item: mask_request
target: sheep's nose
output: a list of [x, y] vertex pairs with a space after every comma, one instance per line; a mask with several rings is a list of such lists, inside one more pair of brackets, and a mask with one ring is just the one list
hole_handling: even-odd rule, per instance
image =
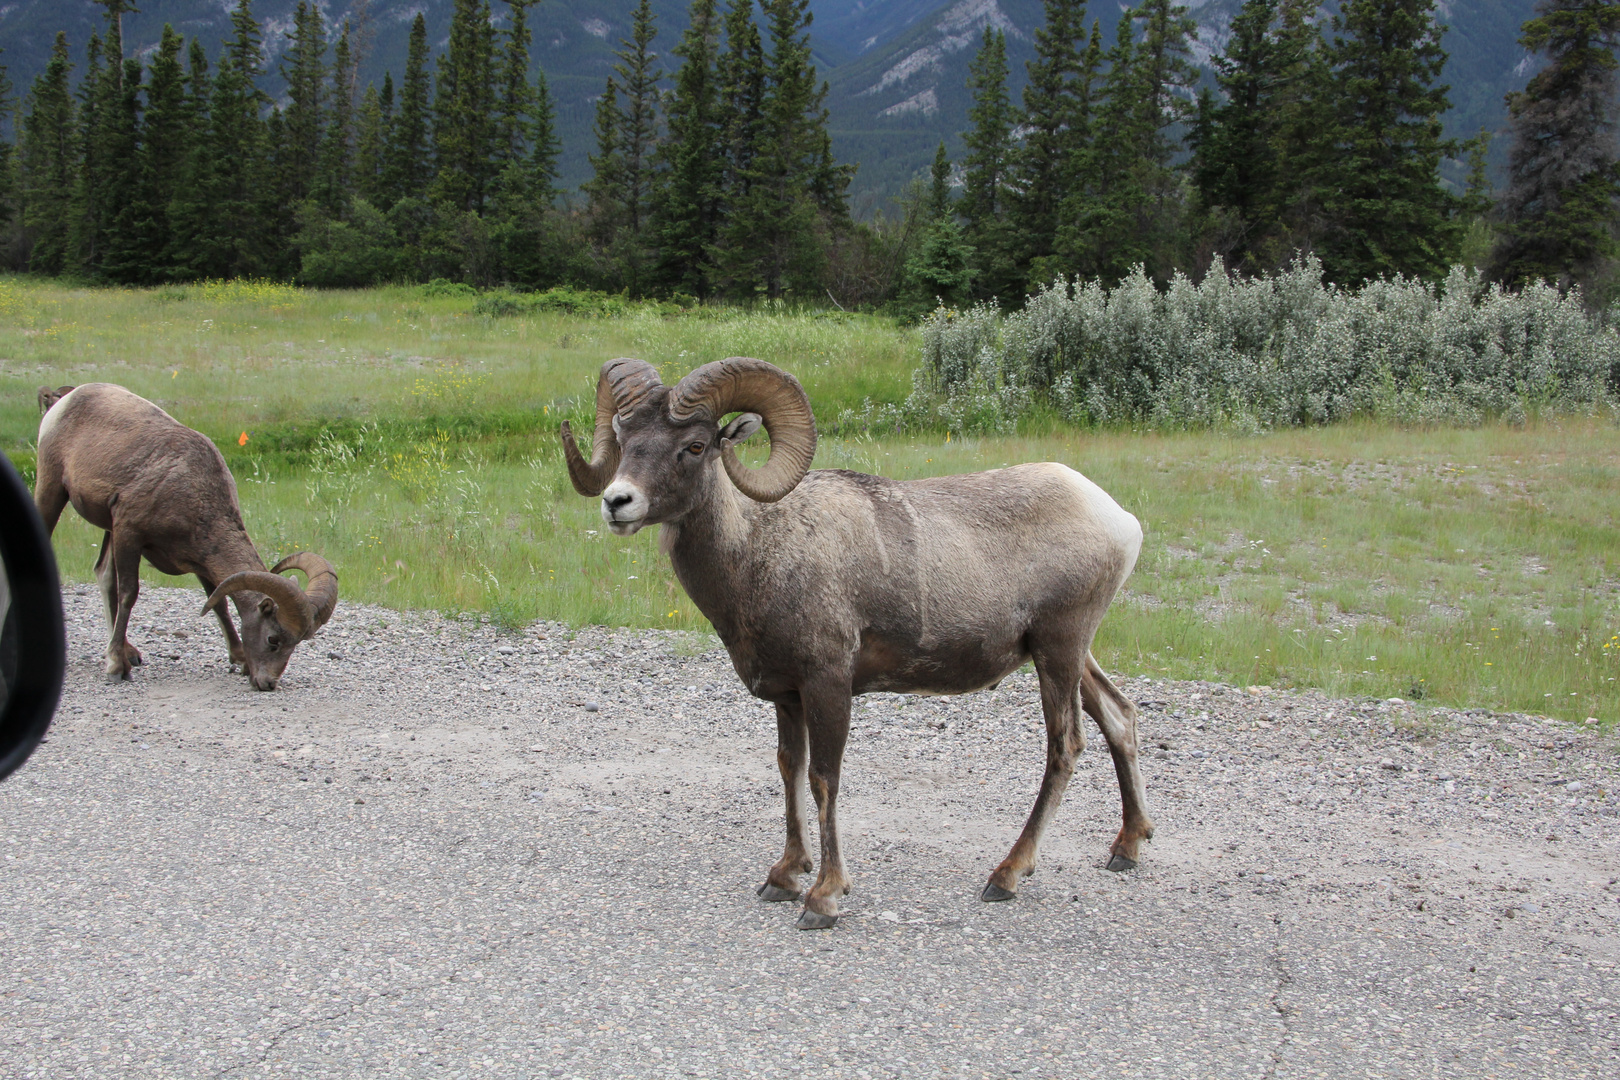
[[634, 495], [629, 493], [623, 493], [616, 495], [603, 498], [604, 503], [610, 511], [615, 511], [629, 504], [634, 501]]
[[277, 684], [277, 680], [273, 678], [255, 677], [252, 681], [255, 688], [262, 691], [272, 691], [276, 689]]

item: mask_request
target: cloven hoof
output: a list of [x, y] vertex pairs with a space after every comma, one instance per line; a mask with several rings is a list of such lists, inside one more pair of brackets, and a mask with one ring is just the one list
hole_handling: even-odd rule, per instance
[[986, 902], [998, 902], [1016, 899], [1017, 893], [1003, 888], [989, 881], [981, 892], [980, 900]]
[[838, 916], [819, 913], [806, 908], [802, 911], [795, 928], [802, 930], [823, 929], [831, 929], [837, 924]]
[[800, 898], [800, 892], [786, 890], [767, 882], [756, 888], [756, 895], [765, 902], [776, 902], [795, 901]]
[[1138, 862], [1119, 854], [1114, 854], [1111, 858], [1107, 866], [1108, 870], [1114, 872], [1121, 872], [1134, 869], [1138, 866]]

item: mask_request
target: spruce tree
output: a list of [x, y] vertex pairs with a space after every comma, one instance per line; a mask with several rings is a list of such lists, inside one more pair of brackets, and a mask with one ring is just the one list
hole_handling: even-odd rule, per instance
[[615, 66], [598, 105], [596, 131], [599, 153], [591, 159], [597, 172], [587, 187], [595, 233], [601, 242], [614, 281], [636, 294], [648, 287], [647, 266], [652, 235], [647, 218], [653, 179], [653, 158], [658, 136], [659, 70], [652, 47], [656, 33], [650, 0], [641, 0], [632, 16], [631, 39], [621, 41]]
[[754, 177], [754, 162], [763, 135], [766, 74], [763, 45], [753, 14], [753, 0], [729, 0], [723, 21], [726, 45], [716, 61], [716, 77], [721, 129], [721, 176], [716, 239], [711, 249], [711, 260], [715, 265], [715, 280], [734, 292], [740, 291], [731, 280], [730, 270], [722, 271], [720, 263], [728, 245], [729, 234], [734, 234], [738, 208], [748, 202]]
[[355, 132], [353, 98], [355, 70], [350, 43], [350, 26], [346, 21], [335, 48], [331, 74], [332, 81], [326, 97], [330, 104], [324, 125], [316, 193], [322, 209], [328, 216], [340, 219], [346, 217], [354, 183], [354, 154]]
[[213, 81], [200, 182], [201, 205], [188, 223], [190, 235], [177, 237], [178, 272], [185, 276], [226, 278], [267, 274], [275, 271], [280, 253], [275, 230], [279, 200], [268, 178], [268, 139], [261, 113], [266, 97], [256, 86], [264, 62], [260, 26], [252, 16], [250, 0], [239, 0], [231, 15], [232, 32]]
[[288, 103], [283, 112], [284, 137], [273, 148], [277, 156], [283, 199], [290, 205], [311, 196], [320, 167], [328, 88], [326, 82], [326, 37], [322, 13], [318, 4], [300, 0], [294, 11], [293, 31], [285, 35], [290, 43], [279, 69], [286, 83]]
[[930, 181], [923, 211], [926, 220], [923, 241], [906, 264], [903, 305], [907, 314], [920, 315], [941, 303], [954, 307], [966, 305], [973, 280], [973, 250], [966, 240], [953, 210], [949, 183], [951, 168], [945, 145], [941, 141], [930, 170]]
[[457, 210], [481, 212], [495, 175], [494, 136], [495, 96], [493, 58], [494, 33], [487, 0], [455, 0], [447, 51], [438, 58], [437, 91], [434, 104], [433, 142], [436, 173], [429, 194]]
[[689, 11], [689, 25], [673, 54], [682, 59], [666, 106], [668, 135], [659, 152], [659, 180], [650, 210], [656, 232], [657, 259], [656, 278], [661, 286], [706, 300], [712, 289], [713, 251], [719, 224], [724, 142], [718, 95], [718, 63], [720, 20], [715, 0], [694, 0]]
[[1061, 268], [1054, 259], [1061, 204], [1074, 187], [1080, 151], [1090, 139], [1089, 88], [1082, 79], [1082, 50], [1085, 36], [1083, 0], [1045, 0], [1045, 22], [1035, 33], [1036, 58], [1026, 64], [1029, 80], [1023, 92], [1023, 142], [1013, 155], [1012, 172], [1015, 194], [1011, 216], [1018, 247], [1012, 256], [1027, 288], [1041, 283]]
[[522, 160], [528, 145], [533, 92], [528, 76], [531, 35], [526, 22], [526, 12], [537, 0], [506, 0], [512, 14], [502, 58], [494, 120], [493, 151], [501, 169]]
[[1440, 46], [1441, 29], [1433, 19], [1434, 0], [1347, 0], [1333, 24], [1338, 36], [1331, 49], [1336, 107], [1333, 130], [1334, 153], [1323, 163], [1315, 180], [1326, 225], [1321, 251], [1325, 275], [1334, 282], [1355, 285], [1372, 278], [1398, 274], [1434, 279], [1443, 276], [1456, 252], [1460, 229], [1455, 216], [1455, 199], [1440, 186], [1438, 170], [1441, 159], [1455, 150], [1442, 136], [1441, 117], [1448, 107], [1447, 87], [1437, 83], [1447, 56]]
[[1308, 19], [1316, 0], [1248, 0], [1232, 23], [1227, 48], [1215, 61], [1216, 82], [1225, 99], [1218, 105], [1208, 98], [1200, 113], [1191, 172], [1204, 211], [1210, 216], [1214, 251], [1230, 269], [1252, 274], [1275, 270], [1292, 255], [1296, 237], [1285, 218], [1302, 191], [1301, 179], [1311, 171], [1301, 165], [1295, 134], [1305, 132], [1304, 117], [1312, 54], [1319, 39]]
[[558, 161], [561, 151], [561, 143], [556, 131], [556, 116], [544, 71], [537, 70], [531, 106], [529, 129], [531, 144], [529, 156], [529, 172], [533, 197], [546, 207], [551, 207], [558, 193], [556, 185], [559, 176]]
[[169, 244], [169, 207], [182, 181], [186, 158], [188, 129], [187, 77], [180, 58], [185, 41], [166, 23], [159, 46], [150, 66], [151, 75], [147, 93], [147, 107], [141, 141], [143, 171], [152, 206], [154, 229], [149, 241], [152, 261], [158, 267], [162, 266], [161, 254]]
[[1620, 154], [1615, 135], [1616, 46], [1620, 41], [1620, 4], [1586, 0], [1541, 0], [1537, 17], [1524, 23], [1519, 41], [1529, 51], [1544, 54], [1547, 64], [1522, 91], [1509, 97], [1511, 142], [1507, 187], [1500, 200], [1501, 236], [1491, 256], [1488, 276], [1514, 288], [1541, 279], [1565, 289], [1579, 285], [1592, 301], [1608, 299], [1616, 254], [1616, 211], [1620, 204]]
[[32, 238], [27, 267], [35, 273], [60, 274], [67, 261], [69, 205], [76, 184], [79, 161], [74, 100], [69, 82], [72, 65], [65, 31], [57, 33], [47, 68], [36, 78], [25, 100], [20, 143], [22, 222]]
[[742, 29], [744, 64], [738, 71], [740, 88], [755, 82], [762, 89], [751, 147], [739, 147], [742, 164], [737, 191], [728, 191], [729, 220], [721, 232], [721, 267], [735, 292], [747, 297], [759, 292], [774, 300], [792, 291], [817, 293], [826, 261], [826, 233], [842, 224], [848, 173], [832, 164], [825, 106], [826, 83], [818, 85], [809, 47], [810, 0], [763, 0], [771, 47], [768, 60], [757, 67], [757, 80], [751, 75], [748, 59], [753, 52]]
[[602, 94], [595, 102], [593, 130], [596, 142], [596, 153], [588, 156], [593, 176], [582, 186], [587, 198], [587, 211], [590, 222], [590, 232], [599, 247], [606, 250], [614, 244], [626, 217], [622, 202], [624, 168], [620, 140], [623, 123], [623, 113], [619, 106], [619, 86], [610, 76]]
[[979, 51], [971, 65], [968, 86], [974, 97], [968, 117], [973, 127], [962, 136], [967, 152], [963, 162], [964, 192], [958, 209], [965, 221], [965, 240], [976, 249], [974, 268], [982, 296], [1004, 296], [1010, 300], [1020, 293], [1022, 282], [1014, 263], [1013, 238], [1007, 212], [1012, 195], [1010, 173], [1015, 145], [1013, 136], [1018, 120], [1007, 90], [1008, 72], [1004, 31], [987, 25]]
[[206, 52], [200, 40], [192, 38], [188, 51], [183, 118], [183, 150], [175, 187], [168, 205], [168, 240], [159, 260], [170, 279], [185, 279], [195, 276], [191, 263], [190, 240], [209, 232], [212, 212], [208, 189], [212, 175], [211, 111], [214, 88]]
[[[18, 185], [16, 173], [17, 158], [14, 143], [0, 138], [0, 228], [9, 233], [18, 216]], [[4, 65], [0, 65], [0, 117], [15, 121], [14, 103], [11, 96], [13, 88]], [[13, 129], [13, 139], [17, 135]]]
[[392, 109], [393, 89], [390, 76], [385, 75], [384, 93], [379, 94], [375, 83], [368, 84], [361, 100], [356, 123], [354, 181], [356, 194], [374, 206], [380, 205], [384, 155]]
[[387, 195], [385, 206], [404, 198], [419, 199], [426, 195], [432, 176], [431, 145], [429, 135], [430, 100], [430, 78], [427, 72], [428, 51], [425, 18], [418, 12], [412, 23], [397, 115], [386, 150], [383, 188]]

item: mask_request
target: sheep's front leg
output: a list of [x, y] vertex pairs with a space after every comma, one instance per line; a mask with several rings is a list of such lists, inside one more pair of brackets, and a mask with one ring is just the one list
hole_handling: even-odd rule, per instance
[[[228, 643], [229, 661], [231, 665], [241, 665], [245, 672], [246, 662], [246, 653], [228, 612], [228, 603], [223, 600], [213, 609]], [[199, 573], [198, 578], [206, 595], [211, 596], [217, 587], [217, 583]]]
[[849, 731], [851, 700], [850, 683], [846, 680], [801, 688], [801, 700], [807, 728], [809, 748], [808, 779], [818, 812], [821, 862], [817, 880], [806, 897], [805, 906], [797, 923], [798, 929], [825, 929], [835, 926], [839, 912], [838, 897], [848, 894], [851, 884], [842, 864], [836, 821], [836, 805], [843, 754]]
[[782, 857], [771, 869], [765, 882], [755, 891], [764, 900], [774, 902], [797, 900], [800, 896], [799, 874], [811, 871], [814, 867], [805, 843], [805, 818], [802, 798], [806, 780], [808, 758], [807, 735], [802, 702], [776, 705], [779, 739], [777, 759], [784, 786], [786, 814], [786, 844]]
[[114, 530], [108, 533], [97, 566], [97, 575], [108, 601], [111, 630], [106, 656], [105, 672], [111, 680], [130, 680], [132, 667], [144, 663], [139, 650], [127, 642], [127, 630], [131, 612], [139, 592], [139, 565], [141, 554], [138, 542], [132, 542], [119, 534], [115, 523]]

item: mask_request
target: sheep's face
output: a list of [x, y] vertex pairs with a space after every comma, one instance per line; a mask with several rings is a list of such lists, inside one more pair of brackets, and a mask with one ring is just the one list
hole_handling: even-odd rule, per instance
[[704, 484], [718, 478], [721, 439], [739, 443], [759, 429], [762, 419], [755, 413], [742, 413], [722, 428], [703, 417], [676, 423], [661, 407], [640, 412], [622, 424], [616, 416], [612, 424], [621, 449], [621, 460], [613, 480], [601, 495], [602, 516], [615, 535], [631, 535], [644, 526], [679, 520], [694, 504]]
[[254, 688], [263, 691], [274, 690], [286, 669], [297, 640], [276, 618], [276, 603], [268, 597], [260, 596], [256, 603], [241, 603], [238, 608], [240, 616], [242, 645], [245, 653], [245, 670]]

